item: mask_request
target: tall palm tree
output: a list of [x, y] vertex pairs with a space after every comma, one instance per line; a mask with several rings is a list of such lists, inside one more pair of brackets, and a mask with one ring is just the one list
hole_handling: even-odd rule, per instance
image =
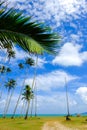
[[[25, 81], [26, 80], [26, 75], [23, 82], [23, 86], [21, 87], [21, 90], [18, 98], [18, 97], [16, 105], [13, 112], [13, 114], [11, 118], [13, 119], [15, 115], [19, 102], [21, 98], [22, 92], [24, 87]], [[34, 60], [33, 59], [28, 57], [28, 58], [26, 58], [25, 63], [28, 66], [26, 67], [26, 73], [28, 73], [28, 70], [27, 69], [29, 69], [29, 67], [34, 65]], [[20, 63], [18, 65], [20, 69], [23, 69], [24, 66], [23, 65], [22, 63]], [[27, 75], [27, 74], [26, 74]]]
[[[34, 91], [36, 86], [35, 85], [36, 75], [37, 71], [38, 59], [38, 55], [36, 58], [35, 68], [34, 75], [32, 83], [32, 91]], [[34, 99], [32, 99], [31, 102], [31, 112], [30, 116], [32, 117], [33, 108], [34, 104]]]
[[0, 65], [0, 73], [2, 74], [6, 72], [6, 68], [3, 64], [1, 67]]
[[4, 80], [4, 75], [6, 72], [6, 67], [3, 65], [0, 66], [0, 71], [1, 77], [0, 77], [2, 82], [0, 84], [0, 99], [2, 96], [2, 91], [3, 87], [2, 89], [2, 83]]
[[[19, 95], [19, 96], [17, 100], [17, 102], [14, 109], [13, 113], [11, 117], [11, 119], [13, 119], [15, 115], [19, 102], [22, 94], [23, 89], [22, 87]], [[24, 67], [25, 66], [21, 63], [18, 64], [19, 68], [19, 69], [23, 69]], [[23, 81], [23, 85], [24, 87], [25, 80]]]
[[67, 113], [66, 120], [70, 120], [69, 115], [70, 117], [69, 106], [69, 102], [68, 95], [68, 91], [67, 86], [68, 88], [66, 78], [65, 76], [65, 81], [66, 93], [66, 97], [67, 109]]
[[21, 98], [27, 101], [27, 107], [25, 117], [24, 119], [27, 119], [28, 118], [28, 114], [29, 110], [30, 101], [34, 96], [33, 92], [29, 85], [26, 85], [24, 91], [22, 95], [24, 96]]
[[21, 63], [18, 64], [18, 65], [20, 69], [23, 69], [24, 67], [25, 66]]
[[[12, 97], [14, 89], [16, 85], [16, 81], [13, 79], [11, 79], [7, 82], [6, 82], [5, 86], [8, 90], [7, 98], [5, 106], [4, 111], [3, 117], [5, 118], [7, 112], [10, 104], [11, 98]], [[11, 91], [12, 89], [13, 89], [12, 93]], [[9, 93], [11, 92], [11, 94]]]
[[13, 51], [12, 49], [8, 51], [8, 60], [9, 62], [11, 58], [15, 58], [15, 51]]
[[[3, 2], [0, 2], [0, 48], [7, 48], [7, 52], [12, 49], [13, 45], [13, 43], [18, 45], [23, 49], [29, 53], [39, 54], [43, 54], [45, 52], [53, 54], [58, 53], [57, 47], [58, 48], [59, 46], [58, 41], [59, 43], [60, 38], [57, 34], [53, 33], [52, 32], [49, 28], [45, 26], [41, 23], [32, 22], [32, 21], [31, 17], [25, 17], [21, 12], [17, 12], [15, 9], [11, 8], [12, 9], [7, 9], [7, 5], [6, 7], [3, 7]], [[11, 47], [6, 47], [9, 45]]]
[[[5, 76], [6, 74], [11, 72], [11, 69], [8, 67], [2, 66], [1, 73], [2, 74], [4, 74], [4, 77], [2, 79], [1, 77], [2, 83], [3, 84], [5, 80]], [[1, 98], [2, 97], [3, 87], [1, 84], [0, 88], [1, 86], [0, 97]]]

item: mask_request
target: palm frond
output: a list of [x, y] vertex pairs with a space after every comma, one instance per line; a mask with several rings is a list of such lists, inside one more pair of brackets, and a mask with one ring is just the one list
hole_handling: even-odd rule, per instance
[[[56, 51], [59, 46], [58, 41], [59, 43], [60, 38], [59, 36], [53, 33], [52, 34], [50, 30], [49, 32], [49, 28], [44, 26], [42, 23], [31, 22], [31, 17], [26, 17], [21, 14], [23, 13], [18, 13], [13, 9], [12, 8], [7, 11], [6, 10], [2, 11], [1, 9], [0, 14], [0, 41], [3, 45], [2, 38], [4, 42], [7, 38], [8, 43], [11, 39], [12, 42], [17, 44], [25, 50], [29, 52], [30, 53], [43, 54], [44, 52], [55, 53], [56, 53]], [[2, 46], [1, 44], [0, 46]]]

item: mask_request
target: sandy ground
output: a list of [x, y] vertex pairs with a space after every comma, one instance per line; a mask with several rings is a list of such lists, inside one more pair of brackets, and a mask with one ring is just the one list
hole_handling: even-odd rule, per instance
[[66, 127], [58, 122], [49, 122], [45, 123], [42, 129], [43, 130], [78, 130], [80, 129], [74, 128], [70, 128]]

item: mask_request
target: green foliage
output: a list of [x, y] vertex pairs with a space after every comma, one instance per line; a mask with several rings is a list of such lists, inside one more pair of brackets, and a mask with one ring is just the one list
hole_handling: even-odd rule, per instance
[[6, 72], [6, 68], [3, 64], [1, 67], [0, 65], [0, 73], [2, 74]]
[[25, 66], [21, 63], [18, 64], [18, 65], [20, 69], [23, 69], [24, 67]]
[[33, 91], [32, 90], [30, 86], [28, 85], [26, 85], [24, 89], [24, 91], [22, 95], [23, 97], [21, 98], [28, 101], [34, 97]]
[[5, 86], [8, 90], [9, 91], [15, 87], [16, 85], [16, 81], [13, 79], [8, 80], [5, 84]]
[[43, 54], [45, 52], [53, 54], [58, 52], [57, 48], [59, 47], [58, 41], [59, 43], [60, 38], [57, 34], [53, 33], [52, 34], [50, 30], [49, 32], [49, 28], [44, 26], [42, 23], [30, 22], [32, 21], [31, 17], [25, 17], [21, 12], [17, 12], [16, 10], [12, 8], [7, 10], [6, 8], [2, 8], [3, 3], [1, 3], [0, 6], [0, 48], [5, 48], [9, 43], [12, 46], [13, 43], [18, 44], [21, 48], [30, 53], [39, 54]]
[[25, 64], [29, 65], [30, 66], [34, 66], [35, 64], [34, 60], [31, 58], [26, 58]]

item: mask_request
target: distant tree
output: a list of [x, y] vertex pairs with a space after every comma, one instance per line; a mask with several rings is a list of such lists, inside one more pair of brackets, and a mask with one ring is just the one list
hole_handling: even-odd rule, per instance
[[[11, 79], [7, 82], [6, 82], [5, 86], [8, 90], [8, 92], [5, 106], [4, 111], [3, 117], [5, 118], [6, 116], [6, 114], [8, 110], [10, 103], [14, 90], [14, 89], [16, 85], [16, 81], [13, 79]], [[10, 91], [13, 90], [12, 92]], [[11, 92], [11, 93], [10, 94], [10, 92]]]
[[29, 110], [30, 101], [34, 96], [33, 92], [29, 85], [26, 85], [24, 89], [24, 91], [22, 95], [23, 97], [21, 98], [25, 100], [26, 102], [27, 100], [27, 107], [25, 117], [24, 119], [27, 119], [28, 118], [28, 114]]
[[2, 65], [1, 67], [0, 65], [0, 71], [2, 76], [3, 74], [3, 77], [1, 77], [2, 84], [1, 82], [0, 87], [1, 90], [0, 93], [0, 99], [2, 97], [2, 93], [4, 85], [3, 87], [3, 85], [5, 81], [6, 76], [5, 78], [5, 76], [6, 74], [11, 72], [11, 69], [8, 67]]
[[23, 69], [24, 67], [25, 66], [21, 63], [18, 64], [18, 65], [20, 69]]

